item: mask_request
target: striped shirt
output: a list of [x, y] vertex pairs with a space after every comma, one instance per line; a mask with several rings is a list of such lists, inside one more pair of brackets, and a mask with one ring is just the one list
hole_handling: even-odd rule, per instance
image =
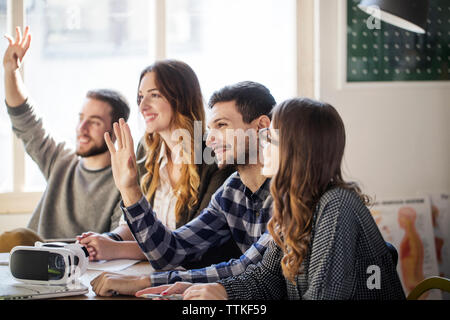
[[[159, 221], [147, 200], [143, 197], [135, 204], [126, 208], [120, 203], [128, 225], [143, 252], [155, 270], [171, 270], [162, 272], [156, 272], [151, 275], [151, 282], [153, 286], [181, 281], [198, 282], [213, 282], [223, 278], [240, 274], [245, 271], [248, 265], [257, 263], [261, 260], [271, 238], [266, 231], [271, 212], [272, 199], [270, 195], [270, 179], [266, 180], [260, 188], [254, 193], [244, 185], [236, 171], [225, 182], [212, 197], [208, 206], [202, 211], [198, 217], [174, 231], [170, 230]], [[208, 249], [222, 245], [231, 238], [234, 240], [243, 254], [239, 259], [234, 259], [204, 268], [191, 270], [173, 270], [184, 263], [200, 259]]]

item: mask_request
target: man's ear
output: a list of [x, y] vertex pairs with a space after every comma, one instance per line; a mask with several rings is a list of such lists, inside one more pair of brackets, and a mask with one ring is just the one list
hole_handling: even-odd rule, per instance
[[258, 130], [269, 127], [271, 122], [270, 118], [267, 115], [263, 115], [254, 120], [258, 121], [257, 122]]

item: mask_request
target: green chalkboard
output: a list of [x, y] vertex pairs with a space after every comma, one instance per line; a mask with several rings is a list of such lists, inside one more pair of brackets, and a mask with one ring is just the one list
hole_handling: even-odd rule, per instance
[[450, 80], [450, 0], [430, 0], [426, 34], [419, 34], [405, 30], [381, 21], [377, 26], [374, 22], [374, 18], [356, 7], [360, 0], [347, 0], [347, 82], [376, 81], [440, 81]]

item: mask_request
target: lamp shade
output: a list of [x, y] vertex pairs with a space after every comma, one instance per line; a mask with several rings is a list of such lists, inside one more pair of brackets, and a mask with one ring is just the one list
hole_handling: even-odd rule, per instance
[[429, 0], [362, 0], [358, 6], [362, 10], [369, 14], [373, 14], [373, 8], [378, 7], [380, 11], [379, 14], [379, 18], [384, 21], [395, 26], [414, 32], [421, 33], [425, 33], [429, 3]]

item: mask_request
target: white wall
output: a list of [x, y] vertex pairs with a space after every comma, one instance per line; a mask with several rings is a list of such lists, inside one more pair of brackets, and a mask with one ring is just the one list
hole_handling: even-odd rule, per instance
[[341, 80], [345, 75], [340, 71], [345, 70], [345, 13], [345, 0], [318, 0], [317, 5], [319, 20], [318, 46], [319, 78], [317, 95], [319, 99], [332, 104], [338, 111], [346, 124], [347, 142], [344, 168], [348, 178], [359, 182], [365, 192], [377, 198], [417, 195], [426, 192], [450, 192], [450, 82], [394, 83], [355, 85], [343, 85]]

